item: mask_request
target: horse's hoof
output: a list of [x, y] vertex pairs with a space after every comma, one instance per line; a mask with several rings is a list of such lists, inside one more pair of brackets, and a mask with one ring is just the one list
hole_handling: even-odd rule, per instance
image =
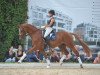
[[20, 61], [18, 61], [18, 63], [23, 63]]
[[47, 67], [48, 68], [50, 68], [49, 64]]
[[81, 63], [80, 68], [83, 68], [83, 65]]
[[61, 61], [60, 65], [61, 67], [63, 63]]

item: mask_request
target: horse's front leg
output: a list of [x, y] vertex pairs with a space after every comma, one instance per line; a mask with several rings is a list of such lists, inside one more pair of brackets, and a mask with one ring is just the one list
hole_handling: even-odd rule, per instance
[[47, 64], [47, 68], [50, 68], [51, 63], [49, 58], [49, 54], [48, 56], [47, 53], [44, 51], [42, 51], [43, 54], [46, 60]]
[[26, 56], [27, 54], [25, 52], [18, 62], [21, 63], [22, 63], [22, 62]]
[[28, 53], [31, 53], [34, 49], [34, 47], [30, 48], [26, 53], [25, 52], [18, 62], [21, 63], [22, 63], [23, 59], [24, 60]]

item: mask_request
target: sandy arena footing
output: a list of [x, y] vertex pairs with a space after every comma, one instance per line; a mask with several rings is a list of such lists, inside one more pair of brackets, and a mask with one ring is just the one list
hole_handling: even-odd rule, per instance
[[46, 63], [20, 63], [22, 64], [14, 63], [0, 63], [0, 75], [100, 75], [100, 64], [83, 64], [84, 68], [82, 70], [79, 65], [80, 64], [72, 63], [65, 63], [61, 66], [59, 66], [59, 63], [53, 63], [51, 64], [51, 68], [47, 69], [46, 67]]

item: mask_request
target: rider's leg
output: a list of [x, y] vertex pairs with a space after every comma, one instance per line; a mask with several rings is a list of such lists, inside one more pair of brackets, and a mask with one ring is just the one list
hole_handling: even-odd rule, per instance
[[50, 34], [53, 29], [51, 27], [47, 27], [45, 32], [44, 37], [45, 38]]

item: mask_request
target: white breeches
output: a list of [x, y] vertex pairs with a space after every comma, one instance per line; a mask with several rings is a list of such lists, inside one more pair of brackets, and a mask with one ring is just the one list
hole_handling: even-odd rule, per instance
[[44, 30], [46, 30], [44, 35], [44, 39], [45, 38], [50, 34], [53, 29], [50, 27], [48, 27]]

